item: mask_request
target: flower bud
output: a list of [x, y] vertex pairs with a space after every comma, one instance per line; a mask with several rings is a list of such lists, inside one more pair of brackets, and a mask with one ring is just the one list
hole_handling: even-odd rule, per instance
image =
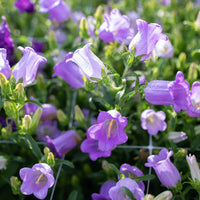
[[55, 33], [52, 29], [51, 31], [49, 31], [48, 37], [48, 41], [49, 47], [52, 51], [53, 50], [57, 49], [57, 42], [56, 38]]
[[154, 198], [154, 196], [150, 194], [149, 194], [145, 195], [145, 196], [143, 200], [153, 200]]
[[11, 87], [8, 81], [3, 73], [0, 73], [0, 84], [2, 96], [8, 96], [12, 94]]
[[182, 69], [186, 64], [186, 55], [183, 51], [182, 54], [181, 52], [178, 58], [177, 68], [180, 69]]
[[187, 133], [181, 132], [170, 132], [169, 135], [168, 139], [173, 141], [174, 143], [178, 143], [187, 139], [188, 138], [186, 134]]
[[79, 33], [81, 38], [85, 39], [89, 37], [88, 29], [88, 25], [87, 21], [85, 17], [83, 17], [80, 22], [80, 24], [79, 29], [80, 29]]
[[30, 115], [25, 115], [23, 119], [22, 120], [22, 130], [23, 128], [26, 132], [30, 132], [29, 131], [31, 127], [32, 120]]
[[165, 191], [156, 196], [153, 200], [171, 200], [173, 196], [171, 191]]
[[15, 100], [19, 103], [23, 105], [24, 103], [25, 97], [25, 93], [23, 85], [23, 83], [19, 83], [16, 85], [15, 92]]
[[59, 122], [62, 126], [64, 126], [68, 124], [69, 120], [67, 116], [68, 115], [65, 115], [63, 111], [59, 109], [57, 112], [57, 118]]
[[32, 124], [31, 128], [33, 132], [37, 129], [40, 121], [40, 118], [42, 114], [42, 108], [39, 107], [35, 112], [32, 119]]
[[0, 171], [2, 169], [6, 169], [6, 166], [7, 160], [4, 156], [0, 156]]
[[98, 6], [94, 15], [95, 19], [96, 19], [97, 23], [102, 23], [103, 15], [102, 8], [101, 4], [100, 6]]
[[17, 177], [12, 176], [10, 179], [11, 188], [14, 195], [22, 194], [21, 193], [20, 191], [21, 181], [19, 181]]
[[51, 152], [49, 152], [47, 158], [47, 164], [52, 167], [54, 167], [55, 163], [54, 154]]
[[196, 81], [198, 77], [198, 65], [197, 64], [193, 62], [193, 64], [192, 62], [189, 68], [188, 76], [188, 80], [192, 82]]
[[73, 186], [78, 186], [79, 184], [79, 178], [75, 175], [73, 175], [71, 179], [71, 182]]
[[75, 111], [75, 116], [74, 116], [76, 121], [77, 121], [80, 126], [84, 126], [86, 122], [85, 118], [83, 113], [78, 105], [76, 105], [74, 111], [75, 109], [74, 113]]
[[6, 113], [10, 118], [14, 120], [18, 120], [18, 111], [15, 103], [11, 101], [4, 101], [4, 109]]

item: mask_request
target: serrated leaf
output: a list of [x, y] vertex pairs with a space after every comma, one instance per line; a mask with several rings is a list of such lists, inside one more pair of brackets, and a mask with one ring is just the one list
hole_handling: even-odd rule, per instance
[[28, 103], [32, 103], [42, 108], [42, 104], [39, 102], [35, 100], [29, 100], [31, 99], [27, 100], [24, 102], [24, 104]]
[[68, 166], [72, 168], [74, 168], [74, 167], [73, 163], [67, 160], [65, 160], [55, 159], [56, 163], [56, 165], [62, 164]]
[[126, 196], [132, 200], [136, 200], [134, 197], [132, 193], [128, 188], [123, 186], [122, 188], [124, 193], [126, 194]]

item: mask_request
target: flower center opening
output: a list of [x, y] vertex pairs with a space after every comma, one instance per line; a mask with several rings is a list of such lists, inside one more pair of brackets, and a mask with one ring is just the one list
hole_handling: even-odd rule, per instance
[[46, 184], [48, 180], [46, 176], [42, 173], [38, 176], [38, 177], [35, 183], [38, 185], [45, 185]]
[[150, 116], [146, 119], [146, 121], [151, 123], [152, 125], [154, 122], [154, 116], [152, 115]]
[[112, 119], [110, 120], [109, 120], [108, 124], [109, 122], [108, 127], [108, 132], [107, 137], [110, 138], [112, 133], [116, 131], [117, 129], [117, 124], [116, 120]]

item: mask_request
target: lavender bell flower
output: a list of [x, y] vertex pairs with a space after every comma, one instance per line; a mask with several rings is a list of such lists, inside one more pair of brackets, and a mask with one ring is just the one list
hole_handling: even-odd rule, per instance
[[97, 124], [96, 124], [92, 126], [87, 130], [87, 134], [91, 139], [98, 140], [98, 146], [101, 151], [108, 151], [113, 149], [117, 145], [125, 143], [128, 139], [128, 137], [124, 131], [125, 128], [127, 124], [127, 120], [126, 118], [121, 116], [121, 115], [118, 111], [114, 110], [109, 110], [111, 111], [104, 111], [100, 112], [97, 118]]
[[153, 167], [161, 183], [166, 187], [175, 187], [179, 180], [181, 181], [181, 177], [177, 169], [170, 160], [170, 158], [173, 154], [173, 151], [167, 152], [169, 151], [165, 148], [163, 148], [159, 153], [158, 155], [152, 155], [148, 157], [148, 163], [145, 163], [145, 166], [148, 167]]
[[58, 22], [62, 22], [67, 21], [70, 15], [71, 15], [71, 11], [67, 4], [62, 0], [41, 0], [39, 1], [40, 7], [40, 12], [43, 13], [49, 12], [49, 18], [52, 20], [56, 20]]
[[52, 139], [48, 136], [45, 137], [45, 139], [48, 145], [51, 150], [51, 151], [55, 153], [56, 157], [61, 158], [63, 158], [65, 154], [71, 150], [78, 145], [80, 141], [80, 137], [75, 131], [71, 130], [65, 132], [59, 136], [53, 139]]
[[46, 137], [44, 136], [48, 136], [52, 139], [56, 139], [55, 138], [61, 135], [61, 131], [57, 128], [57, 121], [45, 120], [38, 126], [37, 132], [36, 130], [37, 134], [37, 136], [40, 141], [42, 141], [46, 142]]
[[182, 72], [178, 71], [176, 75], [176, 77], [175, 81], [170, 81], [156, 80], [149, 82], [147, 86], [144, 90], [145, 94], [145, 99], [149, 102], [156, 105], [174, 105], [174, 108], [175, 112], [180, 112], [181, 109], [186, 110], [188, 109], [189, 103], [189, 91], [190, 87], [188, 82], [184, 80], [184, 76]]
[[118, 9], [113, 9], [110, 14], [111, 15], [105, 14], [104, 16], [104, 20], [105, 22], [100, 26], [99, 31], [99, 38], [108, 43], [110, 42], [117, 41], [118, 43], [122, 43], [125, 40], [130, 36], [132, 36], [132, 34], [130, 32], [130, 21], [128, 17], [124, 15], [121, 15], [121, 14]]
[[104, 151], [100, 150], [98, 146], [98, 141], [93, 139], [91, 139], [88, 135], [87, 139], [86, 139], [82, 142], [80, 147], [81, 151], [85, 153], [89, 153], [89, 156], [92, 161], [96, 161], [98, 158], [105, 157], [110, 157], [111, 153], [111, 152], [113, 149], [112, 150]]
[[34, 12], [34, 4], [30, 2], [32, 1], [29, 0], [17, 0], [14, 5], [17, 7], [20, 13], [26, 12], [30, 13]]
[[163, 39], [159, 40], [156, 44], [155, 48], [155, 52], [158, 57], [164, 57], [169, 58], [173, 57], [174, 53], [174, 49], [170, 41], [168, 40], [161, 40]]
[[101, 60], [90, 50], [90, 44], [91, 43], [87, 44], [83, 47], [79, 49], [77, 49], [74, 53], [70, 53], [66, 55], [65, 61], [62, 62], [57, 64], [54, 68], [55, 74], [54, 72], [53, 77], [55, 76], [59, 76], [63, 78], [66, 82], [76, 89], [79, 88], [84, 87], [83, 75], [85, 75], [90, 81], [91, 79], [90, 78], [102, 79], [101, 74], [102, 69], [106, 70], [105, 69], [105, 67]]
[[169, 135], [168, 139], [173, 141], [174, 143], [178, 143], [183, 141], [187, 139], [188, 138], [186, 134], [187, 133], [181, 132], [170, 132]]
[[36, 52], [42, 53], [45, 48], [45, 44], [43, 44], [43, 43], [38, 41], [34, 39], [32, 41], [32, 47], [35, 51]]
[[131, 52], [133, 49], [134, 46], [136, 50], [135, 56], [146, 55], [141, 58], [142, 61], [147, 59], [151, 54], [156, 44], [160, 39], [167, 40], [168, 38], [167, 36], [162, 33], [162, 28], [159, 24], [153, 23], [148, 24], [147, 22], [137, 18], [136, 23], [138, 27], [138, 32], [132, 40], [129, 45], [129, 51]]
[[155, 112], [155, 111], [151, 109], [146, 109], [148, 110], [143, 111], [141, 115], [141, 125], [144, 130], [147, 130], [150, 135], [155, 135], [159, 132], [157, 131], [162, 131], [166, 130], [167, 126], [166, 122], [164, 121], [166, 117], [165, 113], [162, 111]]
[[[120, 172], [124, 174], [126, 178], [131, 178], [144, 176], [143, 172], [139, 169], [137, 167], [133, 166], [130, 165], [125, 163], [126, 164], [122, 164], [120, 167]], [[144, 192], [145, 188], [145, 186], [143, 182], [141, 181], [137, 182], [137, 183], [140, 189]]]
[[3, 15], [1, 18], [3, 21], [3, 22], [0, 26], [0, 48], [5, 48], [7, 51], [8, 61], [9, 59], [10, 65], [12, 65], [14, 64], [14, 42], [10, 35], [10, 30], [8, 24], [6, 23], [6, 19]]
[[23, 78], [23, 85], [26, 86], [32, 83], [35, 79], [40, 62], [46, 62], [46, 59], [43, 57], [35, 53], [35, 52], [32, 48], [28, 47], [22, 48], [24, 47], [19, 47], [17, 48], [23, 52], [23, 56], [20, 60], [15, 66], [12, 72], [14, 77], [16, 80], [18, 82], [20, 78]]
[[123, 190], [123, 187], [125, 187], [129, 189], [132, 193], [135, 199], [138, 200], [142, 200], [144, 197], [144, 192], [141, 190], [136, 182], [130, 178], [126, 178], [119, 180], [116, 185], [117, 186], [111, 187], [111, 189], [109, 191], [109, 195], [111, 199], [112, 200], [125, 200], [129, 199], [126, 195]]
[[6, 119], [2, 117], [0, 117], [0, 127], [2, 128], [6, 128], [7, 126], [7, 125], [12, 127], [12, 131], [16, 131], [17, 129], [17, 127], [15, 121], [14, 121], [10, 119]]
[[20, 169], [20, 173], [19, 171], [20, 176], [23, 181], [23, 182], [20, 189], [21, 191], [24, 195], [28, 195], [32, 194], [39, 199], [45, 199], [46, 195], [47, 197], [48, 188], [52, 187], [54, 183], [53, 171], [52, 170], [48, 164], [44, 163], [38, 163], [40, 164], [36, 164], [31, 168], [27, 168], [27, 167]]
[[100, 193], [99, 194], [95, 193], [92, 194], [92, 200], [111, 200], [111, 198], [109, 196], [109, 192], [110, 188], [114, 187], [116, 184], [116, 182], [114, 181], [107, 181], [101, 186], [100, 191]]
[[7, 59], [6, 60], [7, 54], [7, 53], [6, 49], [2, 48], [0, 48], [0, 73], [3, 73], [7, 79], [10, 77], [11, 71], [9, 63]]

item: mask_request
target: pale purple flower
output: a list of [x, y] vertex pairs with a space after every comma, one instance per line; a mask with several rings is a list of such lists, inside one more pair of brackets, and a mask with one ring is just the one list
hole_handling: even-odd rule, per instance
[[133, 29], [134, 36], [137, 32], [137, 27], [136, 20], [140, 18], [140, 16], [137, 12], [133, 11], [131, 11], [127, 13], [127, 15], [130, 21], [130, 28]]
[[105, 157], [110, 157], [111, 153], [111, 152], [113, 149], [111, 150], [103, 151], [99, 149], [98, 145], [98, 141], [93, 139], [91, 139], [88, 135], [87, 139], [86, 139], [82, 142], [80, 147], [81, 151], [85, 153], [89, 153], [89, 156], [92, 161], [96, 161], [98, 158]]
[[155, 81], [153, 81], [149, 82], [147, 86], [144, 90], [145, 94], [145, 99], [149, 102], [156, 105], [174, 105], [174, 108], [175, 112], [180, 112], [181, 109], [186, 110], [188, 110], [189, 102], [189, 91], [190, 87], [188, 82], [184, 80], [184, 76], [182, 72], [178, 71], [176, 75], [176, 77], [175, 81], [153, 80]]
[[188, 138], [186, 134], [187, 133], [181, 132], [170, 132], [169, 135], [168, 139], [173, 141], [174, 143], [178, 143], [183, 141], [187, 139]]
[[169, 5], [170, 7], [171, 1], [171, 0], [161, 0], [161, 4], [168, 7]]
[[41, 163], [37, 164], [34, 164], [32, 168], [28, 168], [26, 167], [19, 170], [20, 177], [23, 181], [23, 182], [20, 189], [21, 191], [24, 195], [28, 195], [32, 194], [39, 199], [45, 199], [45, 196], [46, 198], [48, 192], [48, 188], [50, 188], [54, 185], [54, 181], [53, 172], [49, 165], [45, 163]]
[[30, 2], [32, 1], [29, 0], [17, 0], [14, 5], [17, 7], [20, 13], [26, 12], [30, 13], [34, 12], [34, 4]]
[[101, 151], [108, 151], [113, 149], [117, 145], [119, 145], [125, 143], [128, 139], [128, 137], [124, 131], [125, 128], [127, 124], [127, 120], [126, 118], [121, 116], [121, 115], [118, 111], [114, 110], [109, 110], [108, 112], [104, 111], [100, 112], [97, 118], [97, 124], [96, 124], [92, 126], [87, 130], [87, 134], [91, 139], [98, 140], [98, 146]]
[[[146, 80], [145, 76], [143, 75], [142, 74], [139, 78], [139, 85], [144, 84], [145, 84]], [[130, 88], [131, 88], [135, 87], [136, 83], [136, 81], [135, 81], [131, 84]]]
[[98, 193], [93, 193], [92, 196], [92, 200], [111, 200], [111, 198], [109, 196], [109, 192], [110, 188], [114, 187], [116, 184], [116, 182], [114, 181], [107, 181], [101, 186], [100, 191], [99, 195]]
[[63, 31], [61, 30], [63, 29], [59, 29], [55, 30], [55, 35], [57, 42], [59, 49], [67, 39], [67, 36], [65, 32]]
[[34, 39], [32, 41], [32, 47], [35, 51], [36, 52], [41, 52], [39, 53], [43, 52], [43, 51], [45, 48], [45, 44], [43, 44], [43, 43], [38, 41]]
[[[124, 174], [126, 178], [132, 178], [144, 176], [143, 172], [141, 170], [134, 166], [132, 166], [128, 164], [125, 163], [121, 165], [120, 168], [120, 172]], [[137, 183], [140, 189], [144, 192], [145, 188], [145, 186], [143, 182], [141, 181], [137, 182]]]
[[2, 48], [0, 48], [0, 73], [3, 73], [7, 79], [10, 77], [11, 71], [9, 63], [7, 59], [7, 53], [6, 49]]
[[71, 19], [73, 23], [79, 23], [82, 18], [86, 16], [85, 15], [82, 11], [76, 11], [71, 14]]
[[71, 11], [67, 4], [62, 0], [41, 0], [39, 1], [40, 7], [40, 12], [43, 13], [49, 12], [49, 18], [52, 20], [56, 20], [58, 22], [63, 22], [67, 20], [68, 20], [69, 16], [71, 15]]
[[148, 157], [148, 163], [145, 163], [145, 166], [148, 167], [153, 167], [161, 183], [166, 187], [176, 187], [177, 184], [180, 179], [181, 182], [181, 177], [178, 170], [170, 160], [170, 158], [173, 154], [173, 151], [167, 152], [169, 151], [165, 148], [163, 148], [159, 153], [158, 155], [152, 155]]
[[89, 34], [91, 37], [95, 37], [95, 28], [96, 20], [93, 16], [89, 16], [87, 17], [88, 29]]
[[11, 120], [12, 119], [8, 119], [1, 117], [0, 118], [0, 127], [3, 128], [8, 127], [6, 126], [11, 126], [12, 127], [12, 131], [16, 131], [17, 129], [17, 127], [15, 121]]
[[145, 55], [141, 58], [142, 61], [147, 59], [151, 54], [156, 44], [160, 39], [167, 40], [168, 38], [167, 36], [162, 33], [162, 28], [159, 24], [153, 23], [148, 24], [146, 21], [139, 19], [136, 20], [136, 21], [138, 28], [138, 32], [132, 40], [129, 45], [129, 49], [130, 53], [133, 49], [133, 46], [136, 50], [135, 55], [136, 57], [141, 55]]
[[57, 137], [53, 139], [52, 139], [48, 136], [47, 135], [45, 139], [47, 143], [47, 144], [53, 153], [55, 153], [56, 157], [61, 158], [63, 158], [65, 154], [74, 148], [79, 144], [80, 140], [80, 136], [73, 130], [69, 130], [65, 132]]
[[108, 43], [110, 42], [117, 41], [118, 43], [122, 43], [124, 41], [133, 34], [130, 33], [130, 21], [128, 17], [124, 15], [121, 15], [121, 14], [118, 9], [113, 9], [110, 14], [105, 14], [104, 16], [104, 20], [105, 22], [100, 26], [99, 31], [99, 38]]
[[90, 50], [90, 44], [91, 43], [87, 44], [83, 47], [79, 49], [77, 49], [74, 53], [70, 53], [66, 55], [65, 61], [62, 62], [57, 64], [54, 68], [55, 74], [54, 72], [53, 77], [55, 76], [59, 76], [63, 78], [66, 82], [76, 89], [79, 88], [84, 87], [83, 75], [85, 75], [90, 81], [92, 77], [93, 78], [102, 79], [101, 74], [102, 69], [106, 70], [105, 69], [105, 67], [101, 60]]
[[43, 57], [37, 54], [32, 48], [28, 47], [22, 48], [24, 47], [19, 47], [17, 48], [23, 52], [23, 56], [20, 60], [15, 66], [12, 72], [14, 77], [17, 82], [19, 81], [19, 79], [23, 78], [23, 85], [26, 86], [32, 83], [35, 79], [39, 65], [42, 62], [46, 62], [47, 60]]
[[158, 57], [164, 57], [169, 58], [173, 57], [174, 51], [174, 49], [170, 41], [168, 40], [161, 40], [163, 39], [159, 40], [156, 44], [155, 48], [155, 52]]
[[36, 130], [38, 139], [42, 141], [46, 141], [46, 140], [45, 136], [49, 136], [52, 140], [53, 139], [59, 136], [60, 134], [61, 136], [61, 132], [57, 127], [57, 121], [45, 120], [38, 126], [37, 132]]
[[141, 190], [136, 182], [130, 178], [122, 178], [124, 179], [120, 179], [117, 183], [116, 186], [112, 187], [111, 188], [109, 191], [109, 195], [111, 199], [112, 200], [128, 200], [127, 196], [126, 195], [123, 190], [123, 186], [124, 187], [128, 188], [133, 195], [136, 200], [142, 200], [144, 197], [144, 192]]
[[155, 111], [151, 109], [146, 109], [148, 110], [143, 111], [141, 115], [141, 125], [144, 130], [147, 130], [150, 135], [155, 135], [159, 132], [157, 131], [162, 131], [166, 130], [167, 126], [166, 122], [164, 121], [166, 117], [165, 113], [162, 111], [155, 112]]

